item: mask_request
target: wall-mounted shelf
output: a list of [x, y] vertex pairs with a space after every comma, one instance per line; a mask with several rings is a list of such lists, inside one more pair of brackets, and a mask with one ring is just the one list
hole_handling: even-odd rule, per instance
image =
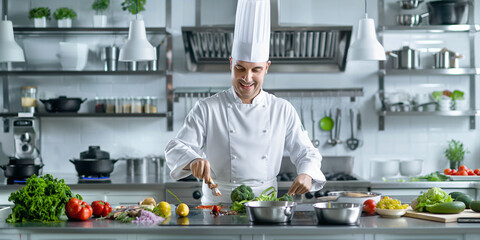
[[379, 74], [388, 75], [476, 75], [480, 73], [480, 69], [476, 68], [448, 68], [446, 69], [387, 69], [381, 70], [380, 69]]
[[[351, 101], [355, 101], [355, 97], [360, 97], [364, 95], [363, 88], [339, 88], [335, 89], [263, 89], [267, 92], [271, 93], [275, 95], [284, 95], [288, 97], [350, 97]], [[215, 94], [228, 88], [175, 88], [174, 91], [174, 101], [178, 103], [179, 98], [186, 97], [192, 97], [196, 98], [201, 97], [207, 97]]]
[[440, 111], [424, 112], [414, 111], [402, 112], [380, 111], [378, 114], [381, 116], [433, 116], [442, 116], [459, 117], [474, 116], [479, 115], [480, 112], [477, 110], [468, 110], [466, 111]]
[[431, 25], [411, 26], [413, 27], [407, 26], [402, 26], [398, 25], [394, 26], [383, 26], [379, 27], [379, 32], [383, 31], [384, 32], [388, 31], [389, 32], [397, 32], [395, 31], [402, 32], [409, 31], [423, 33], [435, 33], [458, 32], [475, 32], [480, 31], [480, 25], [474, 25], [461, 24], [457, 25]]
[[[43, 28], [21, 27], [14, 27], [14, 31], [15, 35], [28, 35], [32, 36], [37, 35], [81, 35], [107, 35], [124, 34], [128, 34], [129, 28]], [[147, 34], [167, 34], [166, 28], [146, 28]]]
[[47, 118], [54, 117], [52, 118], [59, 117], [76, 117], [74, 118], [83, 117], [106, 118], [130, 118], [134, 117], [149, 118], [163, 118], [168, 115], [165, 113], [132, 113], [125, 114], [107, 113], [70, 113], [64, 112], [66, 113], [34, 113], [33, 116], [29, 113], [0, 113], [0, 117], [34, 117]]
[[17, 76], [32, 76], [55, 75], [164, 75], [165, 71], [162, 70], [158, 71], [106, 71], [96, 70], [74, 71], [50, 70], [27, 70], [23, 71], [0, 71], [0, 75]]

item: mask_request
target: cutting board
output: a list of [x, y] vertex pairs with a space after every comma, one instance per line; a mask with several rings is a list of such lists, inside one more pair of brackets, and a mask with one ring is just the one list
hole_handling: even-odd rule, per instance
[[476, 218], [480, 218], [480, 213], [474, 212], [474, 211], [470, 209], [466, 209], [462, 212], [457, 214], [438, 214], [422, 212], [416, 212], [409, 208], [404, 216], [408, 217], [421, 219], [434, 221], [446, 223], [451, 222], [456, 222], [458, 218], [463, 217]]

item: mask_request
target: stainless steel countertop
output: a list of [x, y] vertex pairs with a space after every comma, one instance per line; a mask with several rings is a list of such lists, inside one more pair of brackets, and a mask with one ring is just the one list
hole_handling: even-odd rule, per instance
[[361, 217], [358, 226], [326, 225], [318, 225], [313, 211], [296, 211], [291, 223], [285, 224], [259, 225], [249, 222], [246, 215], [228, 216], [214, 216], [205, 210], [192, 209], [187, 218], [178, 218], [174, 215], [160, 225], [140, 225], [107, 220], [99, 221], [92, 219], [85, 221], [64, 221], [48, 223], [26, 222], [11, 224], [5, 222], [6, 212], [0, 209], [0, 232], [5, 233], [46, 233], [50, 234], [55, 233], [63, 234], [70, 233], [140, 234], [209, 234], [214, 235], [219, 234], [226, 235], [249, 234], [277, 234], [293, 235], [324, 234], [363, 234], [367, 233], [372, 234], [380, 233], [385, 234], [427, 234], [451, 234], [480, 233], [480, 229], [477, 224], [441, 223], [404, 217], [396, 219], [382, 218], [378, 216], [369, 216]]
[[413, 188], [422, 189], [437, 187], [444, 188], [480, 188], [480, 182], [476, 181], [455, 181], [433, 182], [389, 182], [371, 181], [369, 186], [373, 189], [409, 189]]

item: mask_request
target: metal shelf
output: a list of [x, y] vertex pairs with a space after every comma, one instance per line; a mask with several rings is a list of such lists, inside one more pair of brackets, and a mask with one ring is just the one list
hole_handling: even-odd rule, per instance
[[59, 75], [57, 76], [66, 75], [164, 75], [165, 71], [162, 70], [158, 71], [105, 71], [97, 70], [75, 71], [49, 70], [27, 70], [25, 71], [0, 71], [0, 75], [17, 76], [28, 76], [51, 75]]
[[442, 111], [424, 112], [414, 111], [404, 112], [400, 112], [380, 111], [379, 114], [381, 116], [438, 116], [459, 117], [467, 117], [479, 115], [479, 111], [477, 110], [468, 110], [466, 111]]
[[459, 24], [457, 25], [429, 25], [411, 26], [413, 27], [407, 26], [380, 26], [379, 28], [379, 32], [398, 32], [396, 31], [402, 32], [407, 31], [423, 33], [427, 32], [428, 33], [436, 33], [459, 32], [471, 32], [471, 31], [475, 32], [480, 31], [480, 25], [475, 25]]
[[380, 74], [391, 75], [475, 75], [480, 73], [480, 69], [474, 68], [449, 68], [447, 69], [392, 69], [380, 70]]
[[168, 115], [165, 113], [127, 113], [123, 114], [109, 113], [69, 113], [67, 112], [63, 113], [57, 112], [59, 113], [34, 113], [33, 115], [30, 113], [0, 113], [0, 117], [33, 117], [47, 118], [54, 117], [52, 118], [59, 117], [76, 117], [74, 118], [83, 117], [106, 118], [130, 118], [134, 117], [149, 118], [162, 118]]
[[[52, 28], [43, 28], [21, 27], [14, 27], [14, 31], [15, 35], [71, 35], [69, 34], [76, 35], [103, 35], [128, 34], [129, 28]], [[166, 28], [159, 28], [156, 27], [152, 28], [146, 28], [147, 34], [168, 34]]]

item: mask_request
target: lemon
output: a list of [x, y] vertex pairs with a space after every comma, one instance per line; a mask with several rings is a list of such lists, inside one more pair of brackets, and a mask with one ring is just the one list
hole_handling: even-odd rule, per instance
[[180, 203], [182, 204], [179, 204], [176, 210], [176, 214], [179, 216], [184, 217], [188, 215], [189, 213], [189, 207], [184, 203]]
[[176, 221], [178, 225], [189, 225], [189, 218], [187, 217], [181, 217], [177, 218], [177, 221]]
[[171, 207], [169, 203], [165, 201], [159, 202], [157, 206], [161, 216], [165, 218], [167, 218], [171, 216]]

